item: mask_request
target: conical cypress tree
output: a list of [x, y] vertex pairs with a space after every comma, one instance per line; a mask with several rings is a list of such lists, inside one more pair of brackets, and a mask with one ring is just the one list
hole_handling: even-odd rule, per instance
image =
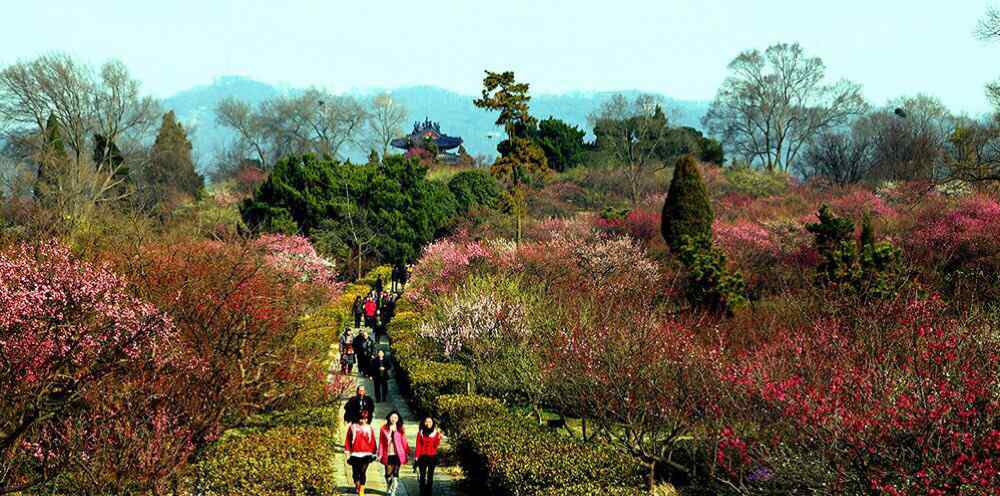
[[693, 155], [686, 155], [677, 160], [662, 214], [661, 230], [664, 239], [674, 252], [679, 251], [683, 243], [683, 236], [697, 238], [702, 236], [710, 238], [714, 216], [706, 189], [699, 172], [697, 161]]
[[57, 170], [65, 161], [67, 157], [59, 123], [54, 114], [50, 114], [44, 130], [44, 148], [38, 162], [38, 171], [34, 191], [36, 199], [42, 202], [46, 202], [46, 195], [50, 195], [58, 189]]
[[183, 126], [177, 121], [173, 111], [169, 111], [163, 116], [162, 123], [152, 150], [152, 160], [145, 178], [150, 198], [152, 204], [162, 203], [178, 193], [193, 198], [197, 198], [204, 186], [204, 180], [196, 171], [192, 155], [192, 145]]

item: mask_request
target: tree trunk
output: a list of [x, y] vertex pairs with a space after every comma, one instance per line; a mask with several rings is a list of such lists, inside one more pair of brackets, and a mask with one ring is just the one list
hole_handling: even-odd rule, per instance
[[522, 226], [522, 221], [521, 214], [519, 211], [516, 216], [516, 244], [520, 244], [521, 240]]
[[646, 490], [652, 491], [656, 481], [656, 461], [652, 461], [647, 464], [648, 466], [648, 470], [646, 484]]
[[587, 441], [587, 420], [586, 416], [582, 416], [581, 419], [582, 433], [582, 437], [584, 441]]

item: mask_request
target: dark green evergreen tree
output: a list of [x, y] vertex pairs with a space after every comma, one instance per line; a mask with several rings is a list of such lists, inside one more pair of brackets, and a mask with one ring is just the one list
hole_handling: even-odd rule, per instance
[[58, 168], [64, 166], [68, 158], [66, 152], [59, 122], [54, 114], [50, 114], [45, 127], [43, 148], [38, 161], [38, 168], [34, 191], [34, 196], [40, 203], [45, 204], [49, 202], [48, 198], [58, 190]]
[[241, 212], [246, 223], [257, 231], [296, 231], [308, 236], [322, 237], [327, 245], [339, 245], [354, 255], [360, 252], [377, 254], [378, 261], [386, 263], [405, 263], [415, 260], [424, 245], [430, 242], [448, 226], [457, 211], [457, 202], [445, 184], [429, 182], [426, 177], [427, 169], [417, 161], [399, 156], [385, 157], [380, 165], [371, 164], [355, 165], [328, 160], [321, 160], [312, 155], [286, 157], [277, 163], [271, 174], [252, 197], [242, 204]]
[[580, 165], [586, 158], [586, 145], [584, 141], [585, 132], [560, 120], [553, 117], [539, 121], [537, 130], [530, 131], [530, 135], [541, 148], [547, 157], [549, 168], [561, 172]]
[[732, 271], [727, 268], [727, 259], [725, 254], [713, 244], [711, 237], [704, 235], [693, 236], [684, 235], [682, 245], [679, 250], [680, 258], [687, 268], [688, 272], [686, 291], [686, 296], [694, 307], [731, 316], [738, 308], [746, 304], [746, 285], [741, 273]]
[[848, 219], [836, 216], [828, 205], [821, 205], [818, 214], [819, 222], [807, 225], [806, 229], [814, 235], [815, 245], [822, 259], [817, 268], [817, 282], [821, 285], [840, 289], [863, 295], [880, 296], [890, 296], [895, 292], [894, 277], [898, 272], [900, 251], [888, 242], [876, 242], [874, 230], [870, 216], [866, 214], [864, 218], [860, 237], [855, 241], [855, 224]]
[[183, 126], [177, 120], [173, 111], [169, 111], [163, 117], [161, 126], [151, 151], [151, 161], [144, 175], [143, 194], [149, 206], [154, 206], [185, 197], [195, 199], [199, 198], [204, 186], [204, 178], [196, 172], [192, 154], [192, 145]]
[[474, 169], [461, 172], [452, 177], [448, 184], [449, 188], [456, 200], [459, 213], [465, 213], [476, 206], [481, 206], [491, 208], [496, 208], [503, 194], [502, 187], [493, 175], [483, 169]]
[[710, 236], [714, 216], [707, 191], [699, 172], [697, 161], [692, 155], [684, 155], [676, 163], [667, 197], [663, 208], [661, 230], [663, 237], [672, 250], [678, 251], [682, 245], [684, 235], [694, 238]]
[[130, 168], [125, 163], [125, 158], [116, 144], [100, 134], [94, 134], [94, 143], [93, 159], [95, 168], [104, 175], [110, 175], [115, 184], [112, 190], [114, 199], [120, 199], [126, 196], [132, 180]]

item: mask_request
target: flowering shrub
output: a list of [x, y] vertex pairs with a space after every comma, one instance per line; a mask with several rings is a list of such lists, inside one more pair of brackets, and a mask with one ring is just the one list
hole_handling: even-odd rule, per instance
[[453, 241], [449, 239], [443, 239], [426, 247], [421, 258], [414, 268], [408, 284], [410, 289], [405, 295], [406, 299], [420, 306], [426, 306], [430, 304], [432, 298], [449, 292], [464, 279], [474, 261], [488, 256], [488, 252], [481, 243], [472, 241]]
[[860, 219], [867, 214], [877, 219], [894, 219], [898, 213], [880, 197], [870, 190], [862, 189], [855, 189], [834, 198], [829, 202], [834, 211], [841, 215], [855, 219]]
[[858, 320], [818, 319], [810, 329], [786, 329], [753, 346], [740, 356], [724, 378], [747, 393], [745, 409], [733, 407], [730, 414], [746, 415], [765, 429], [755, 439], [745, 438], [752, 461], [775, 472], [774, 477], [788, 482], [800, 475], [776, 447], [792, 447], [822, 461], [829, 471], [829, 482], [840, 493], [921, 494], [991, 494], [1000, 489], [1000, 402], [996, 396], [1000, 367], [995, 330], [957, 321], [945, 315], [942, 302], [934, 297], [891, 304], [887, 307], [858, 312]]
[[494, 286], [500, 281], [478, 279], [465, 286], [456, 294], [442, 303], [432, 318], [421, 325], [421, 335], [434, 340], [440, 345], [446, 358], [452, 358], [464, 352], [487, 351], [500, 344], [511, 340], [520, 341], [526, 339], [530, 334], [527, 321], [527, 308], [534, 306], [515, 281], [502, 286]]
[[255, 244], [267, 253], [266, 260], [275, 270], [288, 274], [300, 282], [316, 284], [329, 291], [328, 298], [335, 299], [343, 287], [343, 283], [336, 280], [337, 274], [334, 263], [320, 256], [316, 251], [309, 239], [299, 235], [265, 234], [258, 238]]
[[[157, 371], [172, 356], [166, 348], [176, 335], [172, 321], [154, 306], [127, 293], [125, 281], [105, 266], [89, 263], [73, 256], [65, 246], [51, 241], [37, 245], [19, 244], [0, 252], [0, 363], [0, 493], [30, 487], [61, 473], [79, 461], [95, 462], [115, 441], [130, 445], [134, 459], [117, 467], [119, 477], [135, 476], [140, 469], [160, 469], [162, 442], [171, 442], [172, 455], [182, 458], [191, 452], [182, 429], [168, 433], [176, 420], [168, 407], [155, 410], [148, 419], [136, 418], [124, 405], [142, 402], [146, 391], [142, 370]], [[117, 428], [123, 424], [130, 424], [128, 431]]]
[[1000, 287], [995, 276], [1000, 267], [1000, 202], [993, 198], [985, 196], [974, 196], [959, 200], [956, 205], [947, 208], [929, 209], [925, 212], [912, 235], [902, 237], [903, 246], [915, 262], [938, 278], [943, 279], [942, 286], [957, 297], [974, 301], [980, 300], [988, 301], [1000, 295]]
[[142, 270], [129, 267], [129, 260], [117, 260], [131, 279], [132, 284], [172, 318], [178, 329], [178, 345], [187, 351], [196, 365], [193, 372], [179, 370], [173, 381], [188, 391], [184, 401], [191, 403], [191, 420], [200, 434], [199, 442], [211, 441], [222, 428], [262, 409], [279, 407], [294, 399], [325, 377], [325, 357], [319, 357], [293, 344], [298, 331], [297, 318], [310, 303], [309, 294], [299, 285], [290, 284], [288, 278], [273, 271], [252, 246], [202, 241], [169, 245], [146, 245], [141, 255]]

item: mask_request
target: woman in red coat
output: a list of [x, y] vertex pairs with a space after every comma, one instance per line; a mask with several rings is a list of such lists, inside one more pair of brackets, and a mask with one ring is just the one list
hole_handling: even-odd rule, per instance
[[420, 496], [432, 496], [434, 471], [438, 463], [438, 457], [437, 452], [441, 442], [442, 435], [436, 428], [436, 424], [432, 417], [428, 416], [422, 420], [416, 439], [415, 464], [419, 471], [419, 478]]
[[385, 467], [385, 474], [388, 496], [396, 496], [400, 466], [407, 463], [407, 458], [410, 448], [405, 435], [403, 422], [399, 413], [395, 410], [386, 417], [386, 422], [381, 431], [377, 455], [379, 460]]
[[364, 487], [366, 483], [366, 474], [369, 464], [374, 460], [377, 449], [374, 429], [369, 423], [369, 412], [362, 410], [357, 421], [351, 424], [348, 429], [345, 441], [344, 451], [352, 468], [352, 476], [358, 496], [364, 496]]

